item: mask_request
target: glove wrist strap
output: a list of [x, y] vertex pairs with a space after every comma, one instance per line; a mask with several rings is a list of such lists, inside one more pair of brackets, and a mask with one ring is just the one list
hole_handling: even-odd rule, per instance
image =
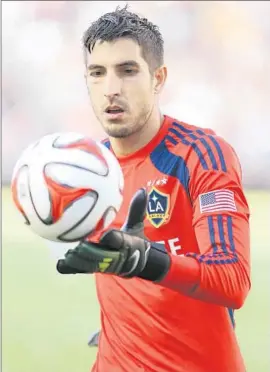
[[159, 244], [151, 243], [151, 247], [146, 265], [142, 272], [137, 276], [143, 279], [155, 282], [161, 281], [166, 275], [170, 267], [171, 262], [170, 257], [167, 253], [166, 249], [163, 245]]

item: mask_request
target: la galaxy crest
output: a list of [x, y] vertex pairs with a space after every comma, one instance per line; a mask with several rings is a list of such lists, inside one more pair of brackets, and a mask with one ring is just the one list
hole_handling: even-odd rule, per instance
[[169, 215], [170, 200], [169, 195], [162, 192], [153, 187], [150, 192], [149, 194], [147, 210], [147, 217], [150, 222], [153, 226], [157, 228], [161, 226], [168, 219]]

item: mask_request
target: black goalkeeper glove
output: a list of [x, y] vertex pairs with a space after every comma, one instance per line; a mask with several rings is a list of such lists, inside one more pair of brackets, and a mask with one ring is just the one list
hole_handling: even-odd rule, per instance
[[57, 267], [58, 272], [62, 274], [93, 273], [108, 273], [117, 275], [127, 278], [131, 278], [135, 276], [154, 281], [160, 281], [166, 274], [170, 265], [170, 259], [162, 245], [151, 243], [145, 238], [143, 233], [144, 227], [143, 223], [145, 216], [148, 198], [145, 189], [140, 189], [135, 195], [130, 204], [128, 215], [125, 223], [121, 230], [111, 229], [102, 236], [98, 244], [86, 241], [82, 241], [76, 248], [68, 250], [63, 259], [58, 260]]

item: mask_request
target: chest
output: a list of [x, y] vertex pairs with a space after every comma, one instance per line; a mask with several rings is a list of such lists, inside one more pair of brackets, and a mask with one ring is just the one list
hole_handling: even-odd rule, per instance
[[162, 242], [171, 253], [176, 254], [181, 254], [187, 245], [190, 250], [190, 243], [186, 244], [187, 237], [189, 236], [189, 243], [193, 233], [192, 224], [192, 207], [186, 190], [176, 177], [161, 172], [153, 167], [150, 162], [145, 162], [136, 166], [123, 167], [125, 183], [124, 192], [124, 200], [121, 208], [113, 224], [114, 228], [121, 228], [125, 221], [131, 200], [138, 189], [145, 188], [148, 195], [148, 200], [144, 225], [144, 231], [145, 235], [149, 240], [157, 242]]

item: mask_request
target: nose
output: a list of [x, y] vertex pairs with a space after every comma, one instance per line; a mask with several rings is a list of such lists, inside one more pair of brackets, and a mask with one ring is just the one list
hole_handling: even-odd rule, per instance
[[105, 84], [105, 89], [104, 93], [105, 97], [111, 100], [115, 97], [120, 95], [121, 94], [122, 86], [122, 82], [120, 78], [115, 74], [107, 74]]

